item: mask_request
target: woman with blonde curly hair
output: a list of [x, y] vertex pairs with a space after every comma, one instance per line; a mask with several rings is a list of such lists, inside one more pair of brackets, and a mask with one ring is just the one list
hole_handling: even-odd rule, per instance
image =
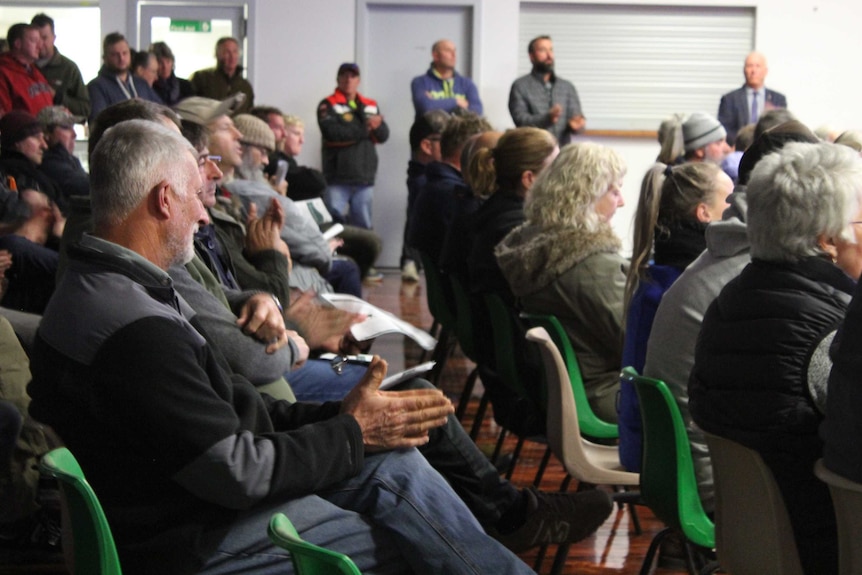
[[618, 253], [622, 245], [609, 224], [617, 209], [624, 205], [621, 188], [626, 169], [623, 159], [611, 149], [589, 141], [565, 146], [549, 168], [540, 174], [533, 186], [525, 208], [526, 222], [509, 233], [497, 247], [496, 258], [522, 308], [528, 312], [555, 315], [565, 327], [578, 358], [590, 404], [599, 417], [607, 421], [617, 421], [615, 403], [622, 348], [622, 328], [627, 261]]

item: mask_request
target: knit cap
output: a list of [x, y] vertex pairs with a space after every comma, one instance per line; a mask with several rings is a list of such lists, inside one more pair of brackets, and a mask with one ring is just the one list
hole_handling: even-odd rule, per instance
[[17, 143], [31, 136], [42, 133], [42, 126], [36, 118], [27, 112], [20, 110], [13, 110], [0, 117], [0, 147], [4, 150], [10, 149]]
[[684, 148], [686, 153], [700, 149], [709, 144], [720, 140], [726, 137], [726, 130], [716, 118], [706, 113], [700, 112], [695, 112], [688, 117], [683, 123], [682, 127], [684, 142]]
[[817, 143], [819, 140], [815, 134], [803, 124], [796, 120], [792, 120], [771, 128], [762, 134], [744, 153], [739, 165], [739, 175], [738, 180], [740, 184], [747, 184], [754, 167], [765, 156], [780, 150], [789, 142]]
[[51, 126], [60, 126], [68, 128], [72, 128], [74, 124], [84, 122], [86, 117], [73, 115], [65, 106], [48, 106], [39, 111], [37, 118], [42, 125], [46, 129]]
[[243, 102], [245, 98], [245, 94], [241, 93], [237, 93], [221, 101], [208, 98], [194, 96], [185, 99], [176, 104], [173, 109], [179, 114], [182, 120], [205, 126], [220, 116], [233, 114], [236, 110]]
[[242, 135], [240, 142], [246, 144], [260, 146], [271, 152], [275, 152], [275, 136], [268, 124], [262, 120], [249, 114], [240, 114], [233, 118], [235, 125]]

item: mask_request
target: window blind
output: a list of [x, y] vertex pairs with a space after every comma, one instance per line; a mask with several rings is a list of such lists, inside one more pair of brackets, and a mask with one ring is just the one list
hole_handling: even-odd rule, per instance
[[743, 61], [754, 45], [754, 8], [679, 6], [522, 3], [520, 9], [518, 76], [529, 73], [531, 67], [527, 53], [528, 41], [540, 35], [550, 35], [554, 44], [556, 74], [572, 82], [577, 89], [587, 121], [587, 130], [656, 130], [662, 120], [674, 113], [706, 112], [716, 115], [721, 95], [743, 84]]

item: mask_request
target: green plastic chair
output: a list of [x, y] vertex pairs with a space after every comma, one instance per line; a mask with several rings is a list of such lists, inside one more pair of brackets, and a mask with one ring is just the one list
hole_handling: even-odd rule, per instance
[[42, 473], [58, 479], [66, 511], [71, 522], [72, 534], [74, 572], [79, 574], [108, 575], [121, 575], [121, 569], [119, 559], [110, 528], [98, 499], [85, 477], [76, 459], [68, 449], [64, 447], [50, 451], [41, 458], [40, 466]]
[[[506, 473], [506, 479], [510, 479], [526, 439], [547, 443], [544, 433], [546, 415], [547, 393], [544, 375], [540, 372], [528, 389], [523, 383], [530, 375], [522, 373], [522, 367], [518, 361], [519, 353], [525, 349], [521, 346], [536, 345], [526, 341], [524, 332], [518, 334], [518, 313], [499, 296], [493, 293], [484, 293], [485, 311], [490, 319], [494, 348], [494, 370], [501, 382], [518, 401], [518, 414], [509, 414], [509, 421], [500, 421], [495, 410], [495, 418], [502, 428], [492, 459], [495, 462], [500, 453], [506, 432], [511, 431], [519, 437], [512, 455], [512, 462]], [[548, 447], [533, 484], [538, 485], [551, 452]], [[536, 355], [537, 366], [541, 366], [541, 358]]]
[[543, 327], [551, 338], [562, 356], [567, 368], [573, 391], [577, 410], [577, 415], [581, 433], [589, 438], [600, 439], [615, 439], [619, 437], [618, 425], [604, 421], [595, 414], [590, 405], [587, 398], [582, 376], [577, 358], [568, 335], [559, 320], [553, 315], [522, 313], [521, 316], [533, 327]]
[[429, 332], [439, 340], [432, 354], [432, 358], [436, 363], [429, 377], [432, 382], [436, 384], [454, 343], [452, 336], [455, 329], [455, 311], [451, 309], [445, 295], [444, 278], [437, 265], [429, 255], [420, 252], [420, 257], [424, 270], [426, 282], [426, 291], [427, 303], [433, 319], [433, 323]]
[[[478, 361], [475, 348], [473, 334], [472, 312], [470, 298], [461, 281], [453, 275], [448, 275], [456, 305], [454, 330], [461, 348], [465, 356], [477, 364], [469, 374], [461, 394], [455, 416], [461, 421], [478, 377]], [[478, 418], [485, 414], [480, 410], [477, 414]]]
[[276, 545], [290, 552], [291, 558], [297, 575], [331, 575], [336, 572], [345, 575], [361, 575], [360, 571], [352, 560], [344, 554], [323, 548], [305, 541], [300, 536], [286, 515], [278, 513], [272, 517], [268, 527], [268, 534], [271, 541]]
[[715, 547], [715, 525], [704, 510], [699, 497], [688, 437], [679, 407], [664, 381], [640, 376], [632, 367], [625, 367], [621, 374], [621, 379], [632, 384], [638, 396], [643, 426], [643, 459], [640, 478], [640, 489], [642, 500], [667, 527], [656, 535], [650, 545], [640, 573], [646, 575], [650, 572], [653, 560], [661, 543], [671, 532], [678, 531], [685, 535], [688, 567], [691, 573], [709, 572], [718, 566], [714, 562], [698, 566], [691, 543], [710, 549]]

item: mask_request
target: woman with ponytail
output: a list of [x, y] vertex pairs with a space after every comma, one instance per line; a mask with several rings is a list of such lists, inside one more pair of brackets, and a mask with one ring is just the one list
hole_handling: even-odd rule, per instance
[[[731, 179], [715, 164], [707, 162], [694, 162], [675, 166], [657, 164], [648, 171], [643, 180], [634, 225], [633, 251], [625, 287], [626, 317], [622, 366], [632, 366], [641, 374], [644, 366], [647, 344], [654, 317], [662, 296], [683, 271], [706, 248], [705, 231], [709, 221], [720, 220], [733, 186]], [[639, 471], [641, 454], [641, 424], [637, 398], [631, 385], [623, 384], [620, 393], [619, 412], [620, 460], [629, 471]]]

